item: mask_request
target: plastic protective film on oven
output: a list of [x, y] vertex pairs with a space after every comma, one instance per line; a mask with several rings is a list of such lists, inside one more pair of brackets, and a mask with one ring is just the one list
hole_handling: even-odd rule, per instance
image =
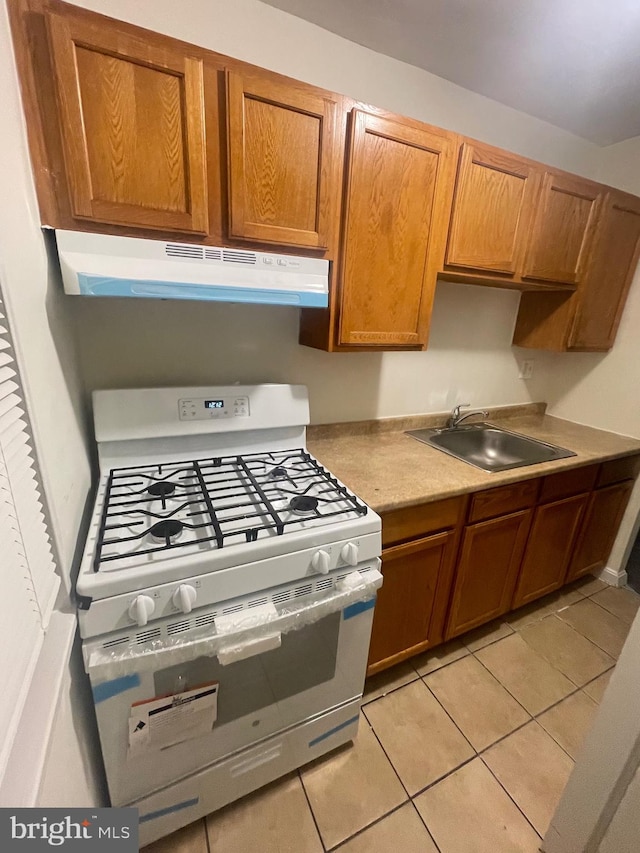
[[308, 596], [303, 599], [278, 605], [270, 604], [215, 618], [214, 625], [182, 635], [157, 639], [139, 646], [116, 646], [112, 648], [94, 648], [89, 654], [86, 667], [93, 683], [185, 662], [200, 656], [217, 657], [220, 664], [226, 665], [280, 646], [282, 635], [315, 623], [327, 616], [355, 604], [375, 600], [376, 590], [382, 585], [382, 574], [376, 569], [369, 569], [363, 572], [353, 571], [340, 580], [331, 591]]

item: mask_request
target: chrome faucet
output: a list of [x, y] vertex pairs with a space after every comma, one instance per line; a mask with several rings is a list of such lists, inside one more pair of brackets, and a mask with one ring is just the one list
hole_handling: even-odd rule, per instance
[[461, 409], [470, 405], [471, 404], [458, 404], [452, 411], [447, 421], [446, 428], [452, 429], [457, 427], [468, 418], [476, 415], [480, 415], [484, 417], [488, 417], [488, 411], [484, 410], [474, 410], [461, 415]]

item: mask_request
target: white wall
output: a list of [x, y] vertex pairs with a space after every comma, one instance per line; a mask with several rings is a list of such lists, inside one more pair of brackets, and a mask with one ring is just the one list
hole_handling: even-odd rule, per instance
[[95, 722], [90, 687], [84, 671], [79, 640], [72, 647], [70, 658], [65, 667], [57, 709], [51, 733], [47, 758], [37, 797], [38, 805], [44, 807], [87, 806], [108, 805], [108, 797], [99, 746], [96, 736]]
[[[74, 322], [57, 282], [51, 281], [34, 190], [5, 5], [0, 10], [0, 91], [2, 95], [2, 125], [0, 131], [0, 184], [2, 191], [0, 210], [0, 279], [10, 311], [10, 317], [23, 376], [35, 438], [62, 574], [68, 576], [75, 549], [81, 517], [90, 485], [90, 474], [86, 446], [86, 426], [83, 408], [83, 390], [75, 344]], [[46, 748], [51, 706], [55, 706], [58, 669], [45, 671], [39, 665], [31, 687], [34, 694], [47, 696], [47, 706], [40, 715], [39, 724], [17, 762], [21, 790], [34, 791]], [[50, 631], [46, 637], [41, 659], [53, 659], [63, 668], [74, 622], [67, 620], [63, 631]], [[61, 731], [80, 748], [84, 741], [79, 738], [63, 706], [59, 716]], [[58, 781], [62, 801], [74, 776], [61, 776]]]
[[637, 806], [640, 801], [640, 767], [636, 772], [616, 812], [598, 849], [600, 853], [637, 853], [640, 836], [640, 811]]
[[[533, 382], [527, 384], [517, 378], [516, 351], [510, 347], [519, 294], [440, 283], [438, 287], [430, 347], [426, 353], [324, 354], [297, 345], [298, 311], [278, 308], [116, 301], [85, 300], [74, 307], [81, 337], [81, 360], [88, 387], [261, 379], [302, 382], [309, 385], [314, 422], [359, 419], [447, 409], [458, 401], [494, 405], [542, 399], [554, 357], [537, 355]], [[172, 0], [82, 0], [81, 5], [154, 29], [401, 113], [458, 131], [580, 173], [593, 174], [599, 149], [593, 144], [408, 65], [376, 53], [255, 0], [237, 0], [233, 4], [215, 0], [189, 0], [181, 5], [179, 16]]]

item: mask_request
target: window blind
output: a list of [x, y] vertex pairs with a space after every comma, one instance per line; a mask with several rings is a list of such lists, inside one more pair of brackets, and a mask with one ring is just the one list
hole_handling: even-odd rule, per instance
[[4, 297], [0, 288], [0, 580], [2, 592], [3, 612], [0, 621], [0, 644], [4, 665], [2, 695], [0, 702], [0, 778], [4, 772], [59, 586], [44, 510], [44, 500], [38, 476], [33, 439]]

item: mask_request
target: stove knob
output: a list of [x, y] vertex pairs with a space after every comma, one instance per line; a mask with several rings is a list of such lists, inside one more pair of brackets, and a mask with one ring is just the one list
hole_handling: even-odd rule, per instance
[[147, 626], [149, 617], [154, 613], [155, 605], [153, 599], [146, 595], [138, 595], [131, 604], [128, 611], [129, 617], [141, 627]]
[[320, 574], [327, 574], [330, 567], [330, 553], [324, 550], [318, 550], [313, 556], [311, 562], [312, 567]]
[[197, 594], [195, 589], [193, 586], [186, 584], [182, 584], [173, 592], [172, 601], [176, 608], [186, 614], [190, 613], [196, 600]]
[[356, 566], [358, 563], [359, 548], [355, 543], [351, 542], [345, 544], [341, 550], [340, 555], [343, 561], [350, 566]]

